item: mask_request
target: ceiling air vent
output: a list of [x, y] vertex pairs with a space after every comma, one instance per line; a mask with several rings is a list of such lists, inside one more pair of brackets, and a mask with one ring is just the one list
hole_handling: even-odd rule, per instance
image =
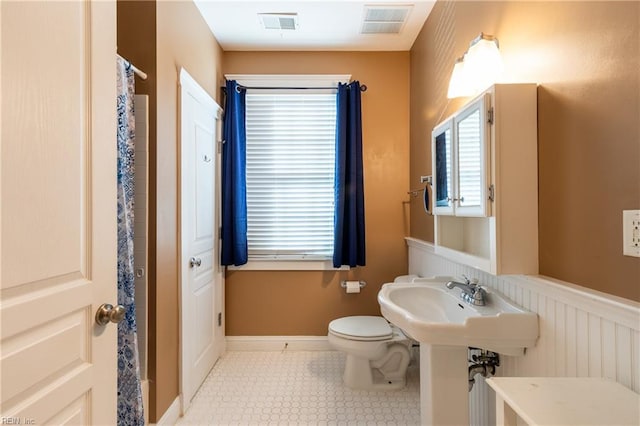
[[365, 5], [363, 23], [361, 31], [362, 34], [396, 34], [400, 33], [413, 6], [411, 5]]
[[258, 15], [264, 28], [270, 30], [295, 30], [298, 26], [298, 15], [295, 13], [259, 13]]

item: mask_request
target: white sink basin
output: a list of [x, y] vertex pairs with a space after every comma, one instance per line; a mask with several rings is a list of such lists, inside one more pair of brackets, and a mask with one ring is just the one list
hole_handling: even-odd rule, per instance
[[383, 285], [378, 295], [378, 300], [383, 316], [417, 341], [434, 345], [457, 346], [470, 346], [489, 350], [507, 355], [522, 355], [525, 348], [534, 346], [538, 336], [538, 319], [537, 314], [529, 312], [511, 303], [497, 294], [487, 290], [486, 306], [472, 306], [460, 298], [460, 288], [448, 289], [445, 284], [453, 278], [447, 277], [438, 277], [431, 279], [418, 279], [411, 283], [391, 283]]

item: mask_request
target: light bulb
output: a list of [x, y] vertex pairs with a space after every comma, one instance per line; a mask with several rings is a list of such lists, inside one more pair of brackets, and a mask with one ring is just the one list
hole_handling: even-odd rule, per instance
[[478, 93], [500, 80], [503, 70], [503, 64], [500, 52], [498, 48], [498, 41], [494, 37], [481, 34], [477, 39], [472, 42], [470, 47], [465, 56], [465, 72], [469, 78], [474, 91]]

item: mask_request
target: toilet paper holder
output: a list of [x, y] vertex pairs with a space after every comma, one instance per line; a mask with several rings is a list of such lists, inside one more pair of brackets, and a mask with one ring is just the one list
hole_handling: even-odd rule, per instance
[[[342, 280], [340, 284], [342, 288], [346, 288], [347, 286], [347, 280]], [[360, 288], [362, 288], [366, 286], [366, 282], [361, 280], [360, 279], [359, 284]]]

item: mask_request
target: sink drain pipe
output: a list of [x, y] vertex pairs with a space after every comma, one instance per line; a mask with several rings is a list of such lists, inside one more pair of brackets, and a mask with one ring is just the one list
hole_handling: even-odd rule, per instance
[[475, 375], [480, 374], [486, 378], [495, 375], [496, 367], [500, 365], [499, 355], [493, 352], [474, 348], [468, 348], [472, 351], [480, 351], [480, 355], [474, 353], [469, 361], [473, 363], [468, 366], [468, 390], [471, 391], [475, 382]]

